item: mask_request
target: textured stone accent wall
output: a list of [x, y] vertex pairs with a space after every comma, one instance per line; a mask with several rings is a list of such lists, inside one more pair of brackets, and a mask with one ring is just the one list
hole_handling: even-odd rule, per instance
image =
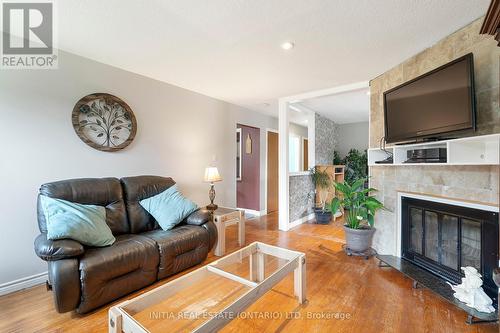
[[[468, 53], [473, 52], [474, 56], [475, 79], [477, 106], [477, 131], [474, 135], [480, 135], [500, 132], [499, 80], [500, 49], [492, 36], [478, 35], [483, 17], [440, 41], [431, 47], [400, 64], [370, 82], [371, 100], [370, 123], [370, 147], [377, 147], [380, 139], [384, 134], [383, 92]], [[388, 210], [380, 212], [376, 218], [376, 232], [374, 238], [374, 247], [380, 253], [394, 253], [396, 245], [397, 201], [397, 191], [406, 191], [437, 195], [466, 200], [474, 200], [497, 204], [499, 200], [498, 178], [499, 172], [497, 166], [375, 166], [370, 168], [371, 186], [380, 190], [377, 195], [384, 203]]]
[[317, 165], [332, 164], [333, 160], [334, 152], [337, 142], [337, 134], [338, 136], [337, 126], [332, 120], [328, 119], [317, 114], [315, 114], [315, 161]]
[[295, 176], [289, 176], [289, 221], [293, 222], [314, 212], [312, 209], [314, 205], [314, 188], [311, 180], [309, 175], [299, 175]]

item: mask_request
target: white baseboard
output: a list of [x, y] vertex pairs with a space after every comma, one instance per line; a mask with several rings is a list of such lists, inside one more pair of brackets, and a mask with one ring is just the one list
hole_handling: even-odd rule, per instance
[[0, 284], [0, 296], [1, 296], [17, 291], [31, 287], [37, 285], [45, 283], [48, 278], [48, 273], [46, 272], [41, 273], [11, 281], [6, 283]]
[[314, 219], [315, 215], [316, 214], [312, 213], [308, 215], [298, 219], [294, 221], [289, 224], [289, 229], [290, 229], [299, 225], [312, 219]]
[[245, 212], [246, 213], [251, 214], [249, 215], [259, 216], [259, 217], [266, 214], [266, 212], [264, 210], [262, 211], [253, 210], [244, 208], [238, 208], [236, 209], [241, 210]]

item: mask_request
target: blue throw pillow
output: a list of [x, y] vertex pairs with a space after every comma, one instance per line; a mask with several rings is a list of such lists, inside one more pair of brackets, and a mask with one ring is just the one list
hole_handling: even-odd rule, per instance
[[115, 242], [115, 238], [106, 222], [106, 214], [105, 207], [93, 205], [85, 205], [41, 195], [40, 198], [47, 225], [47, 238], [51, 240], [66, 239], [72, 239], [77, 241], [84, 245], [100, 247], [111, 245]]
[[178, 190], [177, 185], [173, 185], [164, 191], [156, 195], [140, 201], [140, 205], [154, 217], [163, 230], [170, 230], [192, 213], [198, 209], [197, 205], [183, 196]]

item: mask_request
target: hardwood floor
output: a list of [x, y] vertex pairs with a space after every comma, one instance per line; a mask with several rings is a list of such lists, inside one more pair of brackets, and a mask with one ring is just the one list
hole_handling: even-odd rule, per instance
[[[256, 240], [305, 252], [307, 257], [307, 303], [299, 305], [293, 295], [293, 276], [289, 276], [250, 307], [246, 313], [246, 317], [233, 320], [222, 332], [431, 332], [499, 332], [498, 324], [465, 325], [466, 314], [426, 289], [413, 289], [411, 281], [393, 269], [377, 267], [377, 259], [365, 260], [361, 258], [347, 257], [342, 250], [343, 232], [339, 221], [329, 226], [310, 224], [301, 225], [288, 232], [277, 231], [277, 215], [274, 214], [247, 221], [246, 236], [247, 244]], [[53, 310], [52, 294], [46, 291], [44, 286], [39, 286], [0, 297], [0, 332], [107, 332], [107, 306], [85, 316], [74, 313], [59, 314]], [[227, 252], [238, 249], [236, 226], [227, 228]], [[119, 300], [115, 304], [165, 283], [168, 279]], [[210, 255], [205, 264], [218, 258]], [[295, 313], [300, 319], [291, 318], [290, 313]]]

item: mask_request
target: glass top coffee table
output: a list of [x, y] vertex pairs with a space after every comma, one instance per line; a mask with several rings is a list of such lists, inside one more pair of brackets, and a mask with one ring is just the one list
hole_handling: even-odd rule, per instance
[[293, 271], [294, 275], [294, 293], [300, 303], [305, 302], [306, 284], [306, 266], [304, 253], [290, 250], [258, 242], [254, 242], [248, 246], [137, 297], [109, 309], [109, 332], [141, 333], [146, 332], [212, 332], [222, 328]]

